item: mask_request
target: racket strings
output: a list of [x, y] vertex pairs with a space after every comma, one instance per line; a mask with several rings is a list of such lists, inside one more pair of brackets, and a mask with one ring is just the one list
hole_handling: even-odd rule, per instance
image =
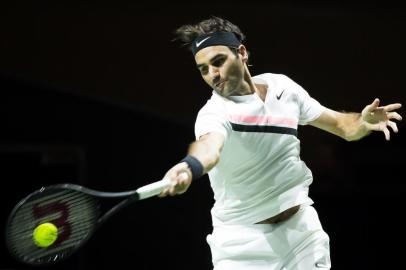
[[[95, 227], [99, 214], [98, 199], [75, 190], [59, 189], [52, 189], [40, 192], [24, 201], [15, 211], [9, 220], [9, 229], [6, 233], [6, 239], [10, 250], [18, 257], [24, 261], [33, 264], [38, 264], [62, 259], [75, 250], [83, 241], [87, 239], [90, 233]], [[33, 232], [36, 226], [45, 222], [50, 222], [58, 227], [58, 237], [55, 243], [47, 248], [41, 248], [35, 245], [33, 241]]]

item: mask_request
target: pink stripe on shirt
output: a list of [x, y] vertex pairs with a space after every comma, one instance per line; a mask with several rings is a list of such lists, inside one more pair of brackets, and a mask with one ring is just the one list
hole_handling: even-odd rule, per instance
[[259, 116], [239, 115], [229, 115], [229, 117], [228, 117], [230, 121], [242, 124], [248, 124], [269, 125], [280, 125], [292, 127], [296, 128], [298, 123], [299, 122], [294, 119], [287, 118], [283, 117], [263, 116]]

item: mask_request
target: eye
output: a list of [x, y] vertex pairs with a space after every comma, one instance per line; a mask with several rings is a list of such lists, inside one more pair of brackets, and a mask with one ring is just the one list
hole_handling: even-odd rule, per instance
[[219, 58], [212, 62], [212, 65], [216, 67], [218, 67], [222, 66], [225, 61], [225, 57], [221, 57], [223, 58]]
[[204, 67], [200, 67], [199, 70], [202, 75], [204, 75], [208, 73], [208, 67], [206, 66], [202, 66]]

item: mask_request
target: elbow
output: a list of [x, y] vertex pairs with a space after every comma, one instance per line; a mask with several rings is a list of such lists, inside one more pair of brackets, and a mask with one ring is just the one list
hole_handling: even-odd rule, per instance
[[210, 156], [212, 157], [208, 160], [207, 169], [206, 167], [206, 172], [210, 171], [212, 168], [216, 166], [220, 159], [220, 151], [217, 151], [213, 152]]

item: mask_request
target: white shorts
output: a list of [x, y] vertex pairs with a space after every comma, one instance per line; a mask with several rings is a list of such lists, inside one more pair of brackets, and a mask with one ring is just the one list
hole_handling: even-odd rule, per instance
[[302, 206], [297, 213], [285, 221], [275, 224], [234, 225], [218, 226], [214, 227], [213, 232], [207, 236], [207, 241], [211, 249], [214, 270], [325, 270], [331, 268], [329, 245], [329, 237], [323, 230], [316, 210], [311, 206]]

